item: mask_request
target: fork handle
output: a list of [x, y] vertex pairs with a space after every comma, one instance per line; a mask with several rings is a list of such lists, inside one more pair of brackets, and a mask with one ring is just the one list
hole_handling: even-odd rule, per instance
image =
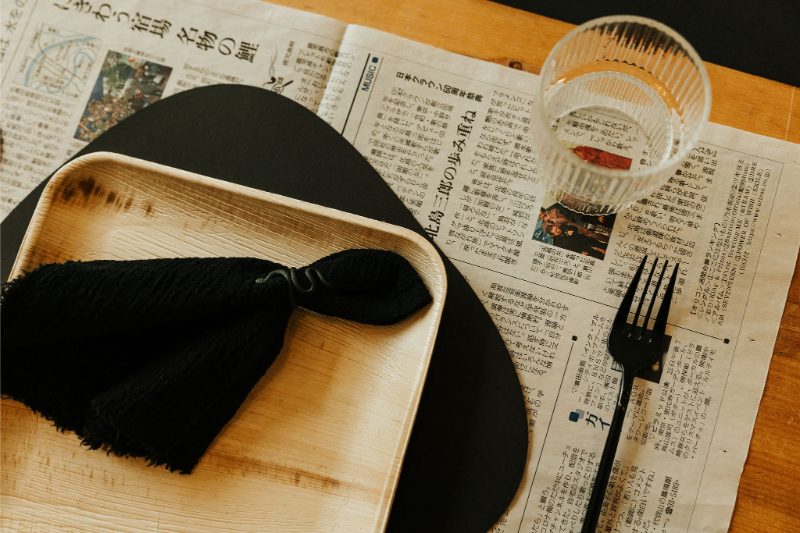
[[595, 533], [607, 486], [617, 449], [625, 416], [629, 402], [633, 384], [635, 372], [627, 372], [623, 371], [621, 389], [604, 448], [594, 482], [581, 533]]

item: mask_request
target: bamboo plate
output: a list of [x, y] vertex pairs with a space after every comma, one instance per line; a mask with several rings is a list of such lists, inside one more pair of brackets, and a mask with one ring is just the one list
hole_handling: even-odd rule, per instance
[[384, 531], [437, 331], [446, 292], [445, 268], [432, 246], [422, 237], [406, 229], [120, 155], [99, 153], [81, 157], [62, 168], [52, 179], [40, 201], [16, 261], [12, 278], [41, 264], [71, 260], [124, 259], [191, 256], [255, 256], [298, 267], [342, 249], [371, 247], [392, 250], [406, 257], [418, 271], [433, 295], [433, 303], [401, 323], [386, 327], [366, 326], [298, 309], [291, 317], [282, 353], [205, 454], [191, 475], [172, 474], [163, 468], [147, 467], [144, 460], [112, 456], [82, 447], [74, 433], [61, 433], [25, 406], [9, 399], [2, 400], [2, 530], [7, 531], [161, 532], [320, 531]]

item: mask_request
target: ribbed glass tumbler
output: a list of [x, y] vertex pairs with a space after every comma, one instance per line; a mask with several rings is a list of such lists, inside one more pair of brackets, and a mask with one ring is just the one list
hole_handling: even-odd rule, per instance
[[572, 30], [551, 51], [540, 74], [539, 92], [532, 107], [532, 140], [539, 177], [556, 200], [573, 210], [587, 214], [608, 214], [617, 212], [648, 195], [666, 182], [696, 143], [710, 113], [711, 91], [706, 70], [699, 56], [687, 41], [667, 26], [649, 19], [630, 16], [611, 16], [590, 21]]

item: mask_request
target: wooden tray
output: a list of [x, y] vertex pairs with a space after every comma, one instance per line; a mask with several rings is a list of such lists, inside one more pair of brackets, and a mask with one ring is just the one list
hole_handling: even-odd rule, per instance
[[401, 323], [387, 327], [366, 326], [298, 309], [291, 318], [282, 353], [189, 476], [170, 473], [164, 468], [147, 467], [145, 460], [116, 457], [82, 447], [74, 433], [61, 433], [18, 401], [2, 400], [2, 530], [7, 531], [161, 532], [318, 531], [384, 531], [447, 292], [444, 267], [434, 248], [423, 238], [409, 230], [306, 203], [115, 154], [97, 153], [75, 160], [58, 171], [43, 194], [16, 261], [12, 278], [41, 264], [69, 260], [124, 259], [191, 256], [255, 256], [298, 267], [339, 250], [370, 247], [395, 251], [410, 260], [432, 293], [435, 302]]

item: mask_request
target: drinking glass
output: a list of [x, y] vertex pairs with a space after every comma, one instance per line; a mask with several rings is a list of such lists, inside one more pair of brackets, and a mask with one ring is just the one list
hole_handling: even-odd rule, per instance
[[532, 107], [531, 131], [538, 173], [550, 194], [568, 208], [586, 214], [608, 214], [620, 211], [663, 185], [695, 144], [710, 113], [711, 93], [707, 72], [698, 54], [684, 38], [664, 24], [645, 18], [632, 16], [612, 16], [593, 20], [575, 28], [557, 43], [548, 56], [540, 75], [539, 90]]

